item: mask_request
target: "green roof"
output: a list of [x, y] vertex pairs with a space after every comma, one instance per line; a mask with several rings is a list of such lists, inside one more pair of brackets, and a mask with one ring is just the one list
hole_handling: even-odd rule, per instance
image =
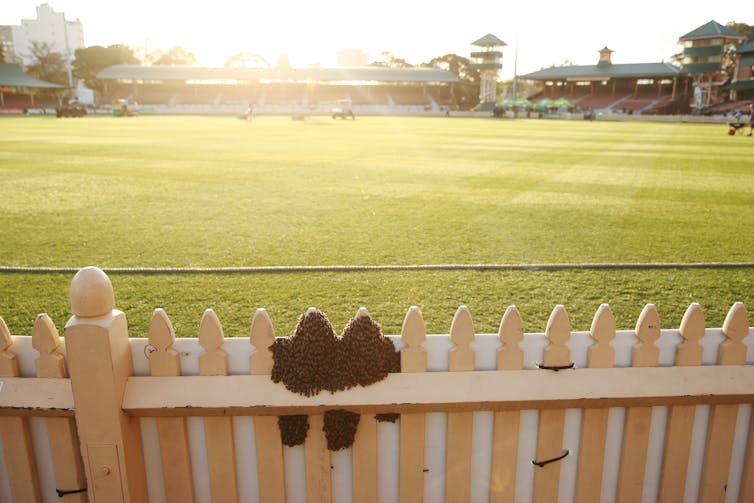
[[752, 41], [748, 43], [741, 46], [737, 48], [736, 52], [739, 54], [754, 52], [754, 41]]
[[731, 38], [744, 39], [744, 36], [728, 27], [720, 24], [713, 20], [680, 37], [680, 41], [695, 39], [711, 38], [716, 37]]
[[396, 68], [374, 67], [343, 67], [327, 68], [323, 67], [285, 68], [278, 67], [266, 68], [201, 67], [195, 66], [160, 66], [116, 65], [104, 69], [96, 75], [99, 79], [182, 81], [192, 80], [219, 81], [247, 81], [270, 80], [303, 82], [364, 81], [391, 82], [458, 82], [458, 76], [445, 70], [433, 68]]
[[681, 71], [687, 74], [716, 72], [721, 71], [722, 67], [720, 63], [693, 63], [691, 64], [687, 64], [682, 66]]
[[9, 63], [0, 63], [0, 86], [11, 87], [44, 88], [64, 88], [64, 86], [36, 79], [25, 74], [20, 65]]
[[535, 80], [596, 80], [614, 78], [671, 78], [677, 76], [680, 72], [679, 68], [669, 63], [642, 63], [638, 64], [611, 64], [553, 67], [544, 69], [521, 76], [519, 78]]
[[471, 44], [475, 46], [506, 46], [507, 44], [492, 34], [489, 33], [487, 34]]
[[720, 89], [724, 90], [728, 90], [735, 89], [737, 90], [742, 89], [754, 89], [754, 78], [749, 80], [744, 80], [731, 83], [721, 87]]

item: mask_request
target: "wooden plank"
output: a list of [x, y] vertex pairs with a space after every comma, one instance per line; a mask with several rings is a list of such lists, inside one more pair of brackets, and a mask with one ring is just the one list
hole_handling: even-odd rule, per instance
[[[238, 501], [238, 493], [236, 477], [235, 449], [233, 440], [232, 417], [204, 417], [205, 439], [209, 472], [210, 488], [213, 501], [221, 501], [230, 503]], [[204, 351], [199, 357], [199, 366], [200, 376], [218, 376], [227, 375], [228, 370], [227, 361], [227, 354], [222, 348], [224, 341], [222, 328], [216, 314], [210, 309], [206, 309], [200, 323], [198, 342]]]
[[[2, 442], [8, 478], [10, 485], [10, 491], [14, 501], [29, 502], [33, 503], [42, 501], [34, 452], [29, 427], [28, 418], [20, 417], [0, 417], [0, 438]], [[12, 350], [13, 340], [7, 326], [2, 318], [0, 318], [0, 378], [18, 378], [20, 374], [17, 357]], [[6, 390], [2, 390], [0, 396], [4, 394]]]
[[[554, 372], [526, 370], [509, 371], [432, 372], [391, 374], [384, 380], [367, 387], [307, 397], [292, 393], [264, 376], [191, 376], [155, 378], [137, 375], [128, 379], [122, 407], [127, 414], [139, 417], [223, 415], [264, 415], [321, 414], [328, 410], [339, 408], [359, 413], [472, 411], [641, 406], [687, 404], [731, 404], [754, 403], [754, 390], [744, 380], [754, 381], [754, 365], [741, 366], [725, 366], [591, 369], [587, 368]], [[25, 379], [8, 378], [6, 384], [12, 385]]]
[[[562, 305], [558, 305], [552, 312], [547, 324], [546, 337], [550, 342], [549, 346], [545, 348], [542, 365], [549, 366], [564, 366], [570, 364], [570, 351], [566, 344], [570, 338], [570, 324], [567, 312]], [[565, 419], [565, 409], [540, 410], [537, 444], [537, 461], [543, 461], [556, 458], [563, 454], [563, 435]], [[557, 501], [559, 492], [560, 470], [560, 463], [555, 462], [535, 467], [534, 480], [534, 501]], [[557, 377], [562, 377], [562, 372], [555, 372], [543, 370], [537, 373], [556, 374]]]
[[[47, 435], [55, 478], [55, 487], [60, 490], [67, 491], [74, 491], [86, 488], [86, 483], [74, 418], [49, 417], [45, 419]], [[61, 342], [58, 332], [50, 318], [45, 314], [41, 314], [36, 318], [32, 331], [32, 345], [40, 354], [35, 363], [37, 378], [61, 379], [68, 377], [64, 357], [60, 350]], [[87, 501], [86, 492], [67, 494], [67, 501], [83, 503]]]
[[[254, 418], [254, 427], [257, 463], [257, 473], [260, 501], [285, 501], [285, 475], [283, 447], [279, 428], [276, 417], [258, 416]], [[261, 308], [256, 311], [252, 320], [250, 331], [250, 343], [256, 348], [250, 357], [250, 371], [252, 375], [265, 376], [268, 380], [272, 369], [273, 361], [271, 347], [275, 340], [273, 325], [266, 311]]]
[[[424, 500], [424, 471], [425, 435], [426, 415], [422, 413], [408, 413], [400, 415], [399, 478], [399, 496], [402, 503], [410, 503]], [[412, 306], [407, 313], [402, 326], [401, 339], [405, 346], [401, 351], [401, 373], [425, 373], [427, 368], [427, 354], [423, 347], [426, 340], [426, 331], [424, 321], [418, 307]]]
[[0, 376], [0, 415], [29, 416], [51, 416], [72, 417], [74, 413], [74, 404], [70, 378], [17, 378]]
[[748, 436], [744, 459], [743, 469], [741, 479], [741, 484], [738, 501], [740, 503], [749, 503], [754, 501], [754, 414], [751, 414], [748, 431]]
[[[447, 416], [447, 438], [445, 484], [446, 502], [464, 502], [469, 501], [471, 484], [471, 467], [473, 416], [473, 412], [449, 412]], [[475, 337], [473, 324], [470, 312], [466, 306], [460, 306], [456, 312], [450, 330], [450, 338], [454, 346], [449, 355], [449, 369], [450, 373], [462, 371], [473, 371], [475, 367], [475, 352], [469, 347]]]
[[[735, 405], [714, 405], [711, 410], [703, 466], [699, 501], [703, 503], [720, 501], [724, 500], [726, 492], [739, 407]], [[726, 317], [722, 330], [726, 340], [719, 346], [718, 365], [746, 365], [747, 347], [741, 342], [749, 334], [749, 321], [747, 311], [742, 303], [738, 302], [732, 306]]]
[[378, 499], [378, 460], [377, 456], [378, 448], [377, 422], [373, 414], [361, 415], [352, 447], [353, 487], [353, 501], [368, 503], [376, 503]]
[[[637, 501], [641, 501], [652, 411], [651, 407], [631, 407], [626, 411], [621, 452], [620, 465], [618, 478], [617, 499], [618, 503], [633, 503]], [[647, 304], [640, 315], [635, 331], [639, 343], [632, 348], [632, 366], [648, 375], [656, 369], [649, 369], [657, 366], [659, 357], [659, 348], [654, 344], [660, 338], [660, 319], [654, 304]]]
[[[378, 499], [378, 447], [377, 422], [373, 414], [367, 414], [360, 417], [352, 448], [352, 492], [354, 501], [369, 503], [376, 503]], [[355, 317], [356, 319], [369, 318], [369, 313], [365, 307], [361, 307]]]
[[[600, 502], [609, 410], [603, 409], [584, 409], [582, 420], [575, 497], [577, 502]], [[587, 367], [592, 368], [612, 368], [614, 364], [614, 350], [610, 343], [616, 337], [615, 318], [613, 313], [608, 304], [602, 304], [594, 317], [590, 332], [592, 339], [596, 342], [588, 349], [587, 360]]]
[[0, 417], [0, 437], [2, 441], [9, 483], [13, 501], [28, 502], [42, 502], [40, 490], [38, 475], [28, 421], [28, 418], [18, 417]]
[[[17, 417], [0, 417], [0, 436], [2, 440], [5, 459], [11, 491], [14, 501], [26, 501], [35, 502], [42, 501], [32, 442], [27, 418]], [[18, 363], [16, 356], [12, 350], [13, 340], [5, 323], [0, 317], [0, 378], [16, 377], [20, 375]], [[5, 379], [3, 379], [3, 389], [0, 395], [5, 396], [7, 392]]]
[[[180, 417], [156, 417], [159, 441], [166, 500], [171, 503], [190, 502], [195, 501], [195, 497], [186, 418]], [[175, 336], [173, 326], [164, 310], [156, 309], [153, 314], [149, 329], [149, 346], [151, 350], [149, 354], [150, 375], [154, 377], [181, 376], [179, 352], [174, 348]]]
[[324, 415], [312, 415], [308, 417], [309, 428], [304, 447], [305, 453], [305, 467], [307, 503], [330, 503], [332, 499], [331, 465], [330, 452], [327, 448], [327, 443], [323, 429]]
[[[491, 475], [490, 486], [490, 502], [495, 503], [513, 502], [515, 498], [516, 471], [518, 452], [518, 439], [520, 420], [520, 411], [504, 411], [495, 413]], [[503, 345], [498, 353], [497, 364], [497, 370], [520, 370], [523, 366], [523, 351], [518, 347], [523, 339], [523, 325], [519, 311], [515, 306], [509, 306], [504, 314], [499, 327], [498, 337]]]
[[[661, 472], [659, 497], [662, 501], [675, 502], [679, 503], [683, 501], [684, 491], [678, 489], [686, 486], [688, 463], [690, 452], [696, 407], [691, 405], [672, 406], [669, 411], [665, 437], [666, 441]], [[675, 366], [698, 366], [702, 365], [703, 348], [700, 343], [701, 339], [704, 335], [705, 325], [703, 312], [699, 304], [695, 303], [689, 306], [681, 323], [680, 332], [683, 342], [677, 348], [675, 360]]]

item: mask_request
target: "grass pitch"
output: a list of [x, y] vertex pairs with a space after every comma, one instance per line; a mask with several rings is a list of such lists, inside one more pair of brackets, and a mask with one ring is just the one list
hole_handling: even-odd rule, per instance
[[[754, 262], [754, 139], [739, 135], [728, 137], [726, 125], [663, 124], [571, 121], [364, 117], [350, 122], [315, 116], [302, 122], [263, 116], [251, 123], [228, 117], [162, 117], [58, 119], [39, 117], [1, 119], [0, 158], [0, 229], [0, 266], [225, 267], [233, 266], [481, 263]], [[408, 306], [420, 305], [430, 332], [447, 332], [456, 306], [469, 305], [478, 331], [495, 331], [507, 304], [518, 305], [528, 331], [542, 331], [553, 305], [563, 303], [570, 312], [573, 329], [587, 330], [599, 303], [610, 302], [621, 328], [632, 328], [644, 303], [655, 302], [666, 327], [677, 327], [688, 303], [696, 300], [704, 306], [709, 326], [720, 326], [730, 305], [737, 299], [754, 306], [751, 270], [667, 270], [663, 271], [455, 272], [394, 272], [156, 276], [112, 275], [117, 305], [127, 313], [134, 336], [146, 334], [152, 309], [164, 306], [181, 336], [195, 336], [203, 308], [214, 307], [228, 336], [246, 336], [255, 307], [266, 307], [280, 336], [292, 332], [297, 316], [312, 304], [324, 310], [338, 330], [364, 304], [387, 333], [398, 333]], [[70, 275], [0, 274], [0, 313], [14, 334], [29, 333], [35, 313], [46, 311], [60, 327], [70, 313], [67, 294]]]

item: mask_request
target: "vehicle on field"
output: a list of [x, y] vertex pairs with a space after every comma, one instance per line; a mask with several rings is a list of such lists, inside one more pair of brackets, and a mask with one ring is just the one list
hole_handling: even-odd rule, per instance
[[82, 117], [87, 114], [87, 108], [76, 99], [74, 98], [56, 108], [56, 116], [60, 118], [63, 117]]
[[352, 104], [351, 100], [345, 99], [338, 101], [336, 106], [332, 110], [332, 118], [334, 119], [338, 118], [345, 119], [350, 117], [353, 121], [355, 118], [352, 108]]
[[113, 102], [113, 115], [117, 117], [129, 117], [137, 115], [136, 103], [131, 103], [127, 100], [123, 99], [119, 99]]

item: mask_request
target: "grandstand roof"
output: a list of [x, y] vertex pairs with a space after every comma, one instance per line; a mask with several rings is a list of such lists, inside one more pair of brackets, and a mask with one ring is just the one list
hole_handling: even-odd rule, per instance
[[489, 33], [487, 34], [471, 44], [475, 46], [505, 46], [508, 44], [491, 34]]
[[104, 69], [97, 74], [97, 78], [127, 80], [159, 80], [186, 81], [190, 80], [207, 81], [255, 81], [264, 80], [304, 82], [308, 81], [331, 82], [343, 81], [362, 82], [403, 82], [407, 81], [420, 82], [456, 82], [460, 79], [449, 71], [433, 68], [396, 68], [374, 67], [310, 67], [298, 68], [284, 67], [260, 68], [205, 67], [189, 66], [160, 66], [116, 65]]
[[596, 80], [614, 78], [669, 78], [677, 76], [681, 72], [679, 68], [669, 63], [640, 63], [636, 64], [610, 64], [550, 67], [518, 77], [533, 80]]
[[754, 52], [754, 41], [752, 41], [748, 43], [741, 46], [736, 49], [736, 52], [739, 54], [749, 53]]
[[11, 87], [46, 88], [64, 88], [65, 86], [60, 85], [36, 79], [25, 74], [20, 65], [9, 63], [0, 63], [0, 86]]
[[745, 37], [736, 31], [713, 20], [680, 37], [679, 41], [715, 37], [722, 37], [744, 39]]

